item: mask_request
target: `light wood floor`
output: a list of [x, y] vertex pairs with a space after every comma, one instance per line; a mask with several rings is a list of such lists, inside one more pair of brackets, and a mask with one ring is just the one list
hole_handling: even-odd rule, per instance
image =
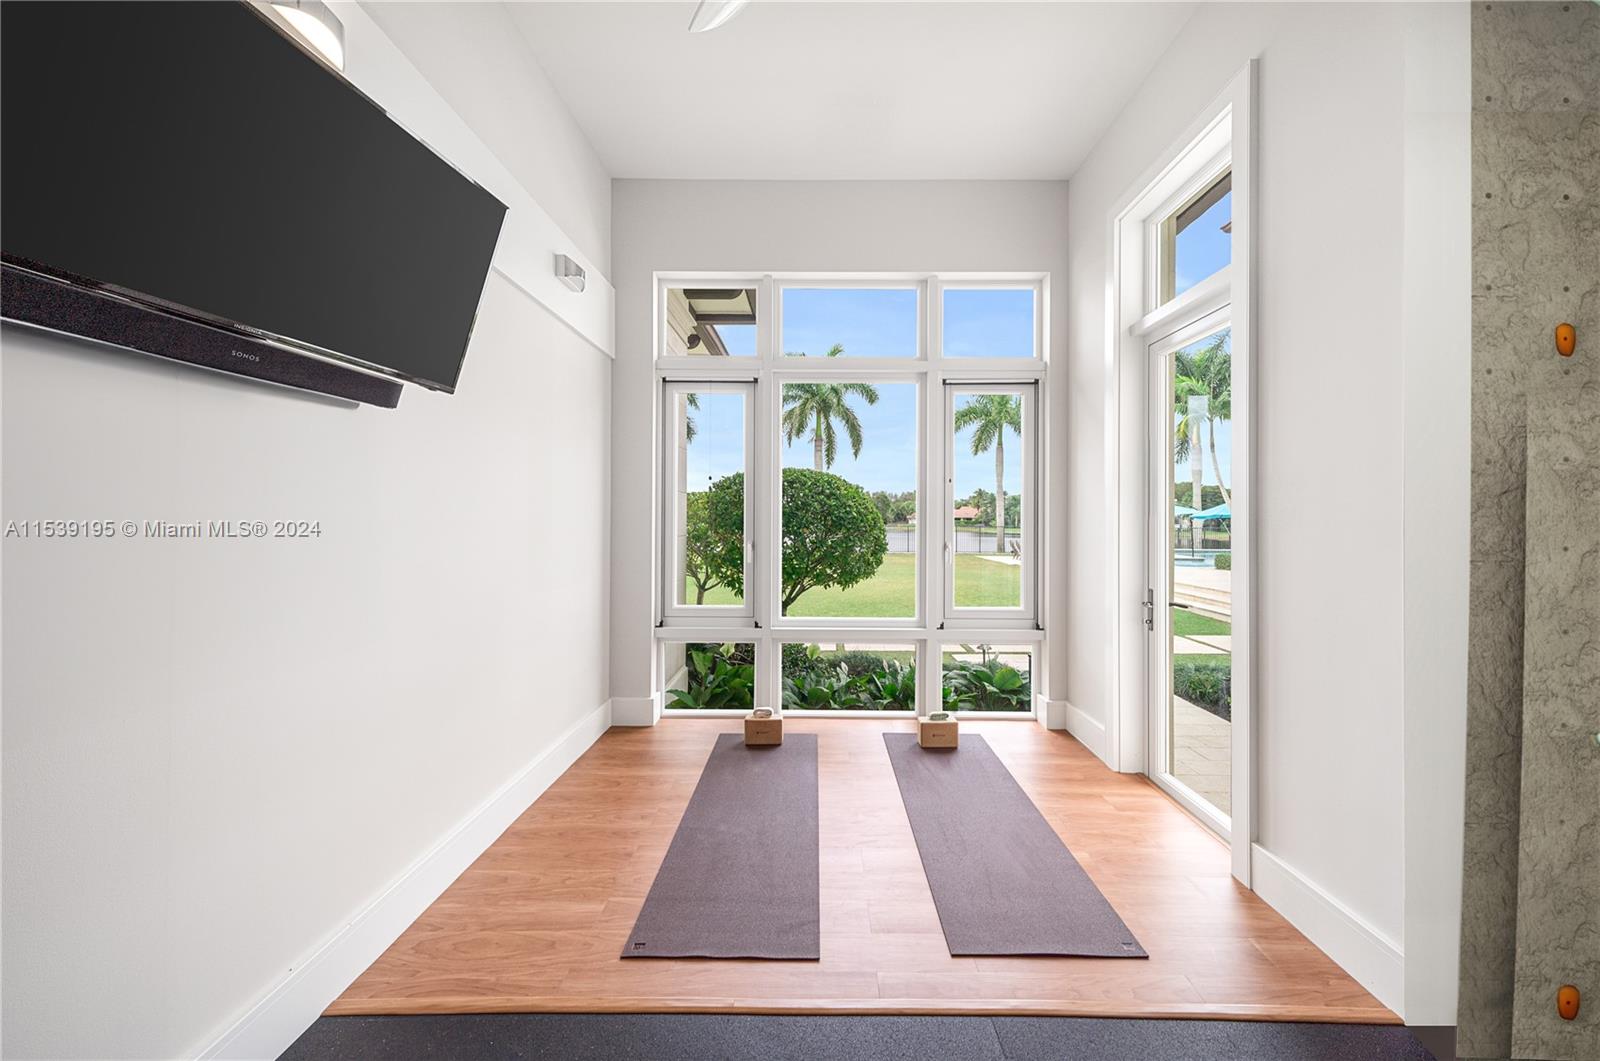
[[880, 733], [913, 728], [908, 721], [789, 719], [791, 731], [819, 733], [822, 955], [821, 961], [621, 960], [619, 955], [718, 733], [737, 729], [737, 721], [672, 718], [651, 729], [611, 729], [513, 825], [327, 1010], [329, 1014], [516, 1012], [644, 1012], [939, 1013], [1207, 1017], [1388, 1023], [1399, 1020], [1266, 905], [1230, 879], [1226, 848], [1143, 778], [1112, 773], [1071, 737], [1022, 720], [963, 724], [964, 731], [982, 733], [1150, 953], [1150, 959], [952, 958], [947, 949]]

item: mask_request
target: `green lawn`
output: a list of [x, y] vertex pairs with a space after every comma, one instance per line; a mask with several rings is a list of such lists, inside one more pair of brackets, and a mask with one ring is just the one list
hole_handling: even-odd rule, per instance
[[1227, 635], [1231, 633], [1231, 627], [1229, 623], [1196, 613], [1189, 610], [1173, 608], [1171, 612], [1172, 633], [1177, 636], [1206, 635]]
[[1191, 663], [1225, 665], [1231, 667], [1231, 654], [1223, 653], [1215, 653], [1211, 654], [1174, 654], [1171, 658], [1173, 663], [1187, 662]]
[[[915, 614], [916, 586], [916, 557], [911, 554], [888, 554], [874, 576], [847, 589], [832, 587], [813, 589], [802, 595], [787, 614], [805, 617], [910, 617]], [[997, 563], [971, 554], [958, 554], [955, 558], [955, 603], [962, 607], [1016, 607], [1020, 602], [1020, 567]], [[737, 599], [727, 588], [717, 588], [707, 593], [704, 604], [737, 604]]]

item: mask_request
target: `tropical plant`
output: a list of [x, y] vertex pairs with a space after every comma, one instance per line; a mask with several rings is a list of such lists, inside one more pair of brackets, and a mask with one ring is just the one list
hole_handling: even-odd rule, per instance
[[[784, 614], [808, 589], [830, 586], [848, 588], [874, 575], [888, 552], [883, 520], [866, 491], [832, 473], [793, 468], [783, 469], [782, 504], [783, 529], [780, 606]], [[744, 520], [743, 473], [736, 473], [715, 482], [708, 491], [704, 551], [709, 569], [722, 583], [742, 595], [744, 574]]]
[[704, 645], [689, 645], [686, 689], [669, 691], [673, 699], [668, 706], [677, 709], [721, 709], [748, 710], [753, 704], [755, 670], [754, 663], [741, 660], [739, 646], [725, 644], [720, 646]]
[[[871, 406], [879, 400], [878, 390], [870, 384], [855, 382], [833, 383], [794, 383], [784, 385], [783, 402], [785, 408], [781, 420], [785, 442], [792, 442], [810, 433], [814, 454], [814, 470], [820, 472], [832, 466], [837, 456], [839, 426], [847, 435], [853, 456], [859, 456], [863, 443], [862, 424], [849, 403], [850, 397], [858, 397]], [[824, 355], [832, 359], [844, 353], [842, 344], [834, 344]]]
[[786, 710], [836, 710], [855, 709], [860, 705], [859, 679], [853, 678], [842, 664], [835, 664], [829, 667], [793, 675], [785, 675], [783, 681], [783, 705]]
[[945, 710], [966, 711], [1026, 711], [1030, 709], [1031, 685], [1028, 678], [1019, 671], [996, 658], [992, 660], [985, 649], [983, 662], [959, 660], [947, 661], [944, 665], [943, 698]]
[[[858, 710], [909, 711], [915, 709], [916, 685], [915, 668], [898, 660], [876, 657], [877, 667], [853, 675], [843, 657], [823, 657], [814, 646], [785, 646], [785, 674], [783, 682], [783, 705], [786, 710]], [[787, 661], [791, 649], [798, 650], [799, 665], [791, 668]]]
[[916, 675], [915, 668], [898, 660], [886, 660], [882, 669], [870, 672], [862, 676], [862, 698], [871, 705], [869, 709], [882, 710], [914, 710], [916, 701]]
[[[1006, 514], [1004, 478], [1004, 433], [1009, 428], [1020, 438], [1022, 427], [1021, 396], [1009, 394], [988, 393], [974, 395], [955, 413], [954, 426], [957, 431], [972, 427], [971, 451], [975, 457], [993, 448], [995, 456], [995, 511]], [[1004, 520], [999, 520], [997, 528], [995, 552], [1006, 553]]]

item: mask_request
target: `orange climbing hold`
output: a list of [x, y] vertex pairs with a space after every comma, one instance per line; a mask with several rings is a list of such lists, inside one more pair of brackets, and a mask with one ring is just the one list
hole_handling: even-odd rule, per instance
[[1572, 356], [1575, 350], [1576, 338], [1575, 327], [1569, 323], [1562, 323], [1555, 328], [1555, 340], [1557, 349], [1561, 356], [1568, 357]]
[[1578, 1014], [1580, 1003], [1580, 993], [1577, 987], [1569, 984], [1561, 986], [1557, 993], [1557, 1009], [1560, 1016], [1565, 1020], [1575, 1020]]

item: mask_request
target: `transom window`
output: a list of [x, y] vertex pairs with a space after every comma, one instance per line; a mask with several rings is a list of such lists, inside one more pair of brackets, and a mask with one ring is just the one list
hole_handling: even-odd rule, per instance
[[1037, 560], [1040, 396], [1044, 372], [1046, 280], [1041, 276], [730, 276], [658, 279], [661, 501], [658, 649], [668, 711], [737, 711], [749, 704], [818, 713], [949, 710], [1032, 715], [1036, 660], [1042, 659]]
[[1167, 215], [1159, 224], [1160, 244], [1158, 255], [1161, 270], [1160, 303], [1165, 304], [1230, 265], [1232, 258], [1232, 173], [1228, 170]]

